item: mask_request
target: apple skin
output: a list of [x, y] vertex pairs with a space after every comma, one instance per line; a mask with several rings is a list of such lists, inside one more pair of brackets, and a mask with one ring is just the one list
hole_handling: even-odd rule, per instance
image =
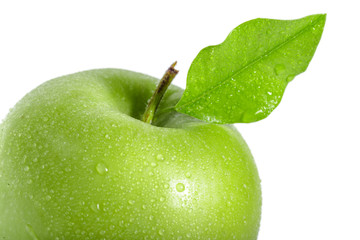
[[250, 151], [244, 140], [233, 126], [210, 124], [176, 112], [172, 108], [181, 97], [183, 90], [172, 85], [167, 91], [152, 125], [139, 121], [147, 103], [159, 80], [142, 74], [118, 69], [100, 69], [87, 71], [65, 76], [46, 82], [26, 95], [11, 111], [0, 126], [0, 239], [239, 239], [248, 240], [257, 239], [261, 212], [261, 188], [257, 169]]

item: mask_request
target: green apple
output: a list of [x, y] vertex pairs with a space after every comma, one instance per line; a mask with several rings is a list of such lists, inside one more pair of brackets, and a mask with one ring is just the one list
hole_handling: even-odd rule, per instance
[[155, 239], [227, 239], [256, 240], [258, 234], [261, 211], [261, 196], [260, 181], [254, 160], [244, 140], [234, 127], [226, 124], [258, 121], [268, 116], [279, 104], [286, 87], [295, 76], [305, 71], [313, 56], [321, 37], [327, 14], [316, 14], [295, 20], [255, 19], [244, 23], [235, 28], [222, 43], [202, 49], [189, 68], [185, 91], [170, 84], [177, 72], [174, 63], [160, 80], [138, 73], [116, 69], [91, 70], [58, 78], [45, 83], [28, 94], [12, 109], [0, 127], [0, 239]]
[[252, 240], [257, 238], [261, 212], [261, 193], [259, 176], [250, 150], [237, 130], [232, 126], [207, 123], [175, 111], [173, 106], [180, 100], [183, 90], [174, 86], [170, 86], [159, 106], [152, 124], [140, 121], [147, 103], [158, 83], [157, 79], [138, 73], [116, 69], [103, 69], [82, 72], [54, 79], [43, 84], [25, 96], [10, 112], [0, 127], [0, 239], [234, 239]]

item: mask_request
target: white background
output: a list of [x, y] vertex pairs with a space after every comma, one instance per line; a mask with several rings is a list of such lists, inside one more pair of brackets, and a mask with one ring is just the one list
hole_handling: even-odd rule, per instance
[[263, 198], [263, 213], [259, 238], [261, 240], [360, 239], [360, 139], [360, 120], [359, 109], [360, 101], [359, 52], [360, 34], [357, 1], [304, 0], [242, 1], [98, 1], [19, 1], [13, 0], [0, 2], [0, 118], [4, 119], [8, 111], [23, 95], [47, 80], [62, 75], [94, 68], [114, 67], [128, 69], [159, 77], [173, 61], [177, 59], [179, 72], [174, 84], [184, 87], [187, 71], [193, 59], [202, 48], [222, 42], [230, 31], [242, 22], [259, 17], [285, 19], [293, 19], [316, 13], [327, 13], [327, 22], [319, 47], [307, 71], [299, 76], [288, 86], [281, 104], [267, 119], [257, 123], [236, 125], [247, 141], [255, 157], [262, 180]]

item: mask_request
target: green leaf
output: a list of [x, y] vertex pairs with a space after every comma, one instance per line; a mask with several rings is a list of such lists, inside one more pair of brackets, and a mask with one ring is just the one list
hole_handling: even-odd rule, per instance
[[243, 23], [232, 31], [223, 43], [205, 48], [195, 58], [189, 70], [185, 92], [175, 108], [178, 111], [208, 122], [223, 123], [255, 122], [268, 116], [280, 102], [287, 84], [297, 75], [305, 71], [313, 56], [322, 34], [326, 18], [326, 14], [318, 14], [295, 20], [256, 19]]

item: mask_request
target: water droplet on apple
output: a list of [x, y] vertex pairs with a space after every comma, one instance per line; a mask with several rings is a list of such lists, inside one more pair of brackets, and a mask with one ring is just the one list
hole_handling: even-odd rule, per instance
[[135, 201], [134, 200], [130, 200], [127, 202], [131, 205], [134, 205], [135, 203]]
[[153, 162], [151, 164], [152, 167], [156, 167], [157, 165], [157, 163]]
[[107, 133], [105, 136], [106, 139], [110, 139], [110, 137]]
[[90, 209], [95, 212], [99, 212], [100, 210], [100, 204], [98, 203], [93, 203], [90, 205]]
[[185, 185], [182, 183], [178, 183], [176, 186], [176, 190], [179, 192], [183, 192], [185, 189]]
[[164, 156], [162, 154], [158, 154], [156, 158], [158, 161], [163, 161], [164, 160]]
[[106, 231], [105, 230], [101, 230], [99, 233], [101, 234], [99, 235], [105, 235], [106, 233]]
[[34, 158], [33, 161], [34, 162], [38, 162], [38, 158]]
[[45, 198], [46, 201], [50, 201], [51, 200], [51, 196], [49, 195], [48, 194]]
[[167, 184], [164, 184], [164, 188], [167, 189], [169, 188], [169, 184], [165, 183]]
[[163, 236], [165, 231], [164, 229], [161, 229], [158, 231], [159, 235]]
[[24, 169], [25, 172], [29, 171], [30, 167], [29, 169], [29, 166], [25, 166]]
[[36, 234], [33, 228], [30, 224], [26, 224], [25, 227], [26, 230], [30, 237], [34, 240], [39, 240], [39, 239]]
[[32, 179], [28, 179], [30, 180], [27, 180], [27, 184], [32, 184], [33, 180], [32, 182]]
[[149, 218], [149, 220], [153, 220], [154, 216], [150, 215]]
[[164, 197], [160, 197], [160, 202], [164, 202], [165, 200], [165, 198]]
[[102, 163], [98, 163], [96, 166], [96, 171], [101, 175], [106, 174], [104, 173], [108, 172], [108, 168]]
[[190, 178], [191, 177], [191, 173], [189, 172], [188, 171], [185, 175], [185, 177]]

